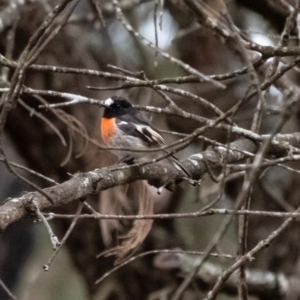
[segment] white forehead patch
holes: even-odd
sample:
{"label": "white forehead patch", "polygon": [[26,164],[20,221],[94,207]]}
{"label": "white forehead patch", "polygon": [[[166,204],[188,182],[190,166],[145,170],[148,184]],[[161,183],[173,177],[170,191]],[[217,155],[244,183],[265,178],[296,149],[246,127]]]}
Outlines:
{"label": "white forehead patch", "polygon": [[105,100],[104,103],[106,106],[111,106],[109,105],[113,104],[114,101],[110,98],[109,98]]}

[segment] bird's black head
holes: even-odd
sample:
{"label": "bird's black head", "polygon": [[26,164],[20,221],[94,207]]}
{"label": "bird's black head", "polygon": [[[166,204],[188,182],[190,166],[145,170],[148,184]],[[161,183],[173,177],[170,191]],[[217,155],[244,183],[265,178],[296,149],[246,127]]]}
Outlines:
{"label": "bird's black head", "polygon": [[105,108],[103,116],[105,118],[112,118],[124,115],[128,113],[133,110],[134,110],[133,106],[124,98],[122,97],[114,96],[110,98],[109,98],[103,102],[103,105]]}

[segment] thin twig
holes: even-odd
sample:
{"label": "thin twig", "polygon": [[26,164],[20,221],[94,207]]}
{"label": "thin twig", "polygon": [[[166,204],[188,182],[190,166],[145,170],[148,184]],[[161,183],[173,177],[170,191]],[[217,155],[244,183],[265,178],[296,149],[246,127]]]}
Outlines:
{"label": "thin twig", "polygon": [[76,214],[72,221],[72,222],[69,228],[65,234],[63,238],[58,246],[55,250],[53,254],[49,259],[47,263],[43,267],[44,270],[47,271],[49,270],[51,264],[61,248],[65,243],[75,226],[77,222],[79,216],[82,210],[84,203],[84,201],[80,201],[78,206]]}
{"label": "thin twig", "polygon": [[17,298],[16,298],[5,284],[3,281],[3,280],[0,279],[0,285],[5,291],[8,295],[8,296],[14,300],[17,300]]}
{"label": "thin twig", "polygon": [[137,31],[135,31],[125,18],[119,5],[117,0],[113,0],[113,4],[116,12],[117,18],[122,24],[128,32],[132,35],[137,38],[146,45],[154,50],[158,51],[159,54],[163,57],[169,60],[173,63],[179,66],[188,72],[189,73],[198,76],[202,82],[208,82],[213,84],[217,87],[225,89],[225,85],[220,83],[201,73],[197,70],[193,68],[189,65],[185,63],[184,63],[180,60],[173,57],[169,54],[165,52],[164,52],[159,48],[139,34]]}
{"label": "thin twig", "polygon": [[42,213],[41,213],[39,208],[38,205],[35,205],[36,211],[36,213],[39,219],[42,221],[46,228],[50,237],[50,239],[52,246],[53,250],[56,250],[60,245],[60,243],[57,237],[54,233],[50,225],[47,220]]}

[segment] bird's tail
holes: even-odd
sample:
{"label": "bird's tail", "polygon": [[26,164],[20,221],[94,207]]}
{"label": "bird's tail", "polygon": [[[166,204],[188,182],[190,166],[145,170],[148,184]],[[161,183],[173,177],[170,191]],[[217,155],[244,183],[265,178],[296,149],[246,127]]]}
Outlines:
{"label": "bird's tail", "polygon": [[[144,241],[152,227],[153,219],[137,219],[132,222],[126,223],[122,223],[121,220],[108,220],[102,219],[100,222],[102,235],[105,245],[110,248],[100,253],[97,257],[104,256],[115,256],[115,264],[119,264],[130,257],[138,246]],[[154,199],[147,184],[142,181],[138,181],[123,186],[119,186],[101,193],[100,209],[101,213],[108,214],[122,215],[127,214],[131,215],[135,214],[142,215],[153,214],[154,206]]]}

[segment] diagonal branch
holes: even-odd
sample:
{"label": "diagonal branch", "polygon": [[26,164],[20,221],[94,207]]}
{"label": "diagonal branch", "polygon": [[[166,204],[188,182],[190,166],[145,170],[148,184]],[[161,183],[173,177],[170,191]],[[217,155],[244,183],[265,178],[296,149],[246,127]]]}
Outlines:
{"label": "diagonal branch", "polygon": [[[152,185],[157,187],[162,186],[169,182],[181,182],[183,174],[178,169],[170,165],[156,164],[151,164],[143,166],[126,166],[116,165],[95,170],[85,173],[80,173],[76,174],[69,180],[55,186],[43,189],[53,200],[53,206],[46,197],[38,192],[29,192],[18,198],[8,199],[0,208],[0,230],[4,230],[10,224],[22,218],[35,214],[32,204],[34,202],[41,211],[45,209],[63,205],[87,196],[115,186],[122,185],[139,180],[146,180]],[[194,155],[182,162],[185,168],[192,174],[195,179],[200,179],[207,173],[206,163],[208,162],[216,166],[222,164],[226,150],[226,148],[219,146]],[[255,153],[257,149],[257,145],[252,141],[244,139],[240,139],[228,145],[229,147],[228,156],[227,160],[229,164],[247,158],[245,151]],[[280,134],[275,136],[279,143],[284,143],[288,142],[297,146],[300,144],[300,134]],[[262,138],[269,138],[267,135]],[[279,146],[279,150],[279,154],[281,150]]]}

